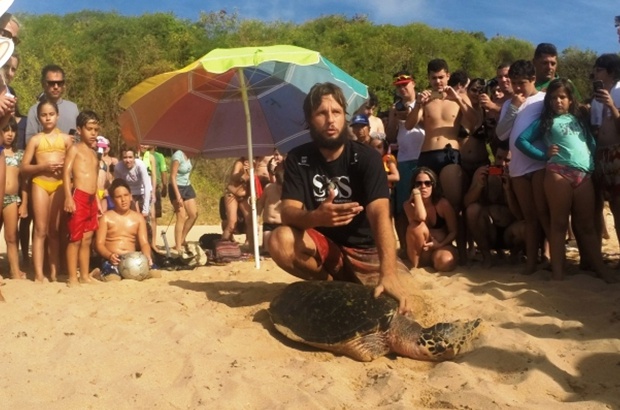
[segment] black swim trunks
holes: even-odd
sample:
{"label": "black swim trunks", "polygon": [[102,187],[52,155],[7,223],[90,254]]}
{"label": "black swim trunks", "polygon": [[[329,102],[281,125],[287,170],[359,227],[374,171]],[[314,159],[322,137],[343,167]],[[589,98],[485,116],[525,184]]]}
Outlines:
{"label": "black swim trunks", "polygon": [[421,152],[418,161],[418,167],[425,167],[429,168],[435,172],[438,177],[443,168],[448,165],[453,164],[460,165],[460,152],[457,150],[452,148],[451,144],[447,144],[443,149]]}

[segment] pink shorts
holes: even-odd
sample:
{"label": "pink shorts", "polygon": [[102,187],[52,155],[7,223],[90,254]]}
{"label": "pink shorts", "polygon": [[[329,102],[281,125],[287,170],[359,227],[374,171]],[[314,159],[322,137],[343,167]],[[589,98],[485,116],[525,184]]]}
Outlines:
{"label": "pink shorts", "polygon": [[75,205],[75,211],[69,215],[68,225],[69,235],[69,241],[74,242],[82,240],[84,233],[98,230],[98,222],[99,212],[97,196],[96,194],[89,194],[81,190],[75,189],[72,195]]}
{"label": "pink shorts", "polygon": [[[354,248],[338,245],[319,232],[313,229],[308,229],[307,232],[314,242],[321,261],[320,262],[322,269],[330,275],[335,280],[359,283],[369,286],[375,286],[379,283],[380,275],[380,260],[376,248]],[[399,273],[410,274],[409,270],[399,258],[397,258],[397,269]]]}

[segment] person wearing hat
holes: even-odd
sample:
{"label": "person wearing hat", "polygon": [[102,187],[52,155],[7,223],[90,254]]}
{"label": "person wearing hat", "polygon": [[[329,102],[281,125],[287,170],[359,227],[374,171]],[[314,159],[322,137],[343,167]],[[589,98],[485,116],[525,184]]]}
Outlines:
{"label": "person wearing hat", "polygon": [[395,187],[395,203],[393,212],[397,234],[401,251],[401,256],[406,256],[406,232],[408,221],[403,209],[403,203],[409,199],[411,190],[410,181],[417,164],[425,133],[421,127],[415,127],[409,130],[405,127],[405,120],[407,115],[415,106],[416,87],[415,78],[407,71],[400,71],[393,75],[393,84],[395,88],[395,102],[389,111],[388,120],[386,131],[387,141],[398,144],[397,166],[400,178]]}
{"label": "person wearing hat", "polygon": [[370,123],[368,117],[364,114],[356,114],[352,119],[350,123],[351,130],[357,141],[365,144],[369,144],[370,140]]}

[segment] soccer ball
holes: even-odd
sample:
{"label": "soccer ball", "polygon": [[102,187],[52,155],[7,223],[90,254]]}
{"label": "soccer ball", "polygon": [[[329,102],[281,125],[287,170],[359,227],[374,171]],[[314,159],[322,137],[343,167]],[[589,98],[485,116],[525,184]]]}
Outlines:
{"label": "soccer ball", "polygon": [[131,252],[120,257],[120,262],[118,266],[119,272],[123,279],[131,279],[140,281],[144,279],[148,276],[150,269],[147,257],[140,252]]}

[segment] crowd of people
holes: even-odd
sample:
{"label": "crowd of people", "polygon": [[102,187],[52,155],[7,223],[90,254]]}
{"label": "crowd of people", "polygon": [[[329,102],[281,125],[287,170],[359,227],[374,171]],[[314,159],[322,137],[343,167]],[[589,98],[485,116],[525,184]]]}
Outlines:
{"label": "crowd of people", "polygon": [[[484,267],[491,267],[509,251],[511,262],[525,261],[524,274],[548,266],[553,280],[565,277],[566,245],[569,238],[576,241],[580,257],[580,267],[610,282],[618,279],[616,273],[602,262],[602,237],[607,235],[602,213],[604,200],[608,202],[615,221],[620,221],[616,152],[620,135],[619,104],[620,57],[616,54],[603,54],[596,59],[591,75],[592,89],[589,95],[581,96],[570,79],[561,77],[558,68],[558,54],[554,44],[540,43],[532,59],[500,64],[493,79],[471,78],[461,69],[451,73],[445,59],[434,59],[427,64],[429,89],[416,90],[416,80],[407,70],[394,74],[395,101],[389,110],[378,113],[384,124],[385,133],[371,128],[373,99],[352,119],[350,138],[376,147],[384,137],[391,144],[383,156],[389,183],[394,185],[392,212],[402,257],[408,259],[413,267],[431,266],[440,271],[451,271],[458,265],[480,260]],[[396,157],[396,171],[389,167],[393,153]]]}
{"label": "crowd of people", "polygon": [[[340,89],[331,83],[315,84],[304,102],[304,112],[313,142],[290,151],[285,159],[276,149],[273,156],[256,158],[253,164],[243,157],[234,160],[221,200],[222,240],[234,242],[234,234],[245,233],[251,247],[250,177],[255,174],[259,211],[263,224],[263,248],[281,268],[301,278],[351,280],[375,286],[377,295],[385,290],[401,301],[401,310],[407,309],[398,276],[411,271],[402,260],[408,260],[412,269],[430,265],[441,272],[479,259],[486,268],[508,253],[513,264],[523,260],[525,273],[532,273],[546,262],[554,280],[565,276],[566,238],[574,236],[580,253],[580,267],[606,280],[615,281],[617,275],[602,262],[601,239],[605,234],[602,210],[606,199],[616,222],[620,221],[619,171],[616,159],[620,126],[620,56],[606,53],[597,58],[592,71],[592,92],[584,100],[570,80],[559,75],[557,49],[550,43],[539,44],[532,59],[499,64],[494,79],[472,78],[463,70],[451,71],[443,58],[427,62],[428,89],[416,89],[416,78],[406,70],[393,74],[394,101],[387,111],[376,113],[379,103],[374,95],[346,122],[347,106]],[[181,150],[174,152],[169,165],[154,146],[120,147],[118,160],[110,155],[110,141],[100,135],[98,115],[64,99],[65,74],[61,67],[48,64],[41,72],[42,95],[23,117],[18,111],[14,92],[0,96],[0,108],[3,142],[4,207],[2,215],[11,278],[25,278],[18,259],[21,244],[23,262],[29,262],[30,223],[33,219],[32,260],[35,281],[56,280],[60,270],[67,270],[70,285],[92,281],[89,260],[94,249],[105,262],[98,270],[101,278],[117,280],[120,255],[140,249],[152,263],[152,250],[157,248],[157,220],[162,214],[161,199],[169,197],[175,213],[174,248],[181,257],[191,252],[185,239],[197,220],[196,193],[190,182],[193,161]],[[20,60],[15,53],[2,68],[7,85],[14,79]],[[6,19],[0,21],[17,38],[19,23]]]}

